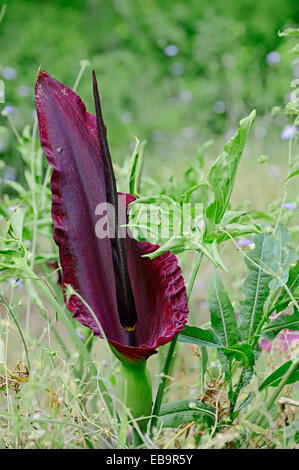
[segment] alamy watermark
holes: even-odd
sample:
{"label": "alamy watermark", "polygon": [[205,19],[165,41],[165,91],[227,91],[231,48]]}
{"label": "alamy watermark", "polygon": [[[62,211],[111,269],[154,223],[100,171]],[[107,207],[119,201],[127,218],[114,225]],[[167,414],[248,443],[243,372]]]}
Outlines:
{"label": "alamy watermark", "polygon": [[[167,239],[173,236],[177,236],[184,235],[185,237],[192,236],[193,230],[204,231],[204,209],[202,203],[184,203],[180,206],[169,204],[163,202],[158,204],[136,203],[131,207],[126,208],[126,195],[118,195],[118,224],[116,224],[116,215],[113,205],[105,202],[97,205],[95,211],[95,215],[99,217],[95,226],[95,232],[98,238],[126,238],[124,237],[138,238],[138,234],[142,233],[142,237],[156,240]],[[131,211],[130,222],[129,221],[129,211]]]}

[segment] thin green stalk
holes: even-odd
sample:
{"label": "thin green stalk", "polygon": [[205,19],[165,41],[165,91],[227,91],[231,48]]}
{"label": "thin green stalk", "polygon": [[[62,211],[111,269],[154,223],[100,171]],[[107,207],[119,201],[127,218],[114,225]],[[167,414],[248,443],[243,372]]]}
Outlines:
{"label": "thin green stalk", "polygon": [[81,67],[78,74],[73,87],[73,91],[77,91],[76,90],[79,84],[85,70],[90,65],[89,61],[85,60],[82,60],[80,63]]}
{"label": "thin green stalk", "polygon": [[243,381],[246,370],[247,369],[243,368],[240,374],[238,382],[234,393],[233,394],[233,398],[230,402],[230,419],[232,423],[234,417],[233,416],[235,409],[236,404],[241,390],[242,388]]}
{"label": "thin green stalk", "polygon": [[22,139],[13,121],[13,120],[9,114],[8,113],[7,118],[9,123],[14,134],[17,139],[19,144],[22,144]]}
{"label": "thin green stalk", "polygon": [[112,400],[107,390],[105,385],[102,380],[98,376],[98,371],[94,363],[92,358],[89,353],[84,344],[77,335],[77,334],[70,317],[65,310],[57,301],[54,297],[52,293],[47,286],[42,280],[38,278],[32,269],[27,265],[23,270],[29,278],[31,278],[33,282],[35,282],[44,296],[54,309],[59,315],[63,323],[68,331],[73,342],[80,354],[84,359],[87,365],[89,366],[92,373],[95,377],[97,377],[99,389],[102,395],[104,401],[111,416],[114,417],[114,409]]}
{"label": "thin green stalk", "polygon": [[[174,357],[174,353],[177,345],[178,339],[178,335],[176,335],[171,342],[169,347],[164,365],[160,383],[158,389],[153,409],[151,422],[150,425],[150,430],[152,430],[157,424],[159,414],[165,390],[167,379],[172,362]],[[187,287],[187,300],[189,301],[190,296],[192,292],[201,262],[203,255],[202,251],[197,258],[193,267],[189,281]]]}
{"label": "thin green stalk", "polygon": [[[297,367],[299,363],[299,359],[296,359],[289,368],[287,372],[279,384],[276,388],[269,400],[267,401],[266,406],[266,410],[269,411],[272,407],[274,403],[275,402],[282,391],[288,380]],[[260,426],[262,423],[265,415],[261,415],[257,421],[257,426]]]}
{"label": "thin green stalk", "polygon": [[[35,143],[37,134],[37,130],[38,124],[37,117],[35,117],[32,133],[32,137],[30,157],[31,177],[31,193],[32,197],[33,219],[32,242],[30,265],[34,269],[36,247],[37,231],[38,211],[36,201],[36,183],[35,160]],[[27,304],[26,319],[26,331],[28,337],[29,335],[30,327],[31,300],[29,296]]]}
{"label": "thin green stalk", "polygon": [[178,335],[176,335],[170,344],[167,355],[164,365],[160,383],[158,389],[152,413],[153,415],[150,426],[151,430],[157,425],[158,417],[160,410],[162,402],[166,384],[167,378],[169,371],[173,358],[178,339]]}
{"label": "thin green stalk", "polygon": [[12,310],[6,300],[2,294],[0,294],[0,297],[2,301],[6,307],[13,319],[21,337],[23,344],[27,362],[28,369],[30,369],[30,364],[28,352],[27,347],[22,331],[14,314]]}

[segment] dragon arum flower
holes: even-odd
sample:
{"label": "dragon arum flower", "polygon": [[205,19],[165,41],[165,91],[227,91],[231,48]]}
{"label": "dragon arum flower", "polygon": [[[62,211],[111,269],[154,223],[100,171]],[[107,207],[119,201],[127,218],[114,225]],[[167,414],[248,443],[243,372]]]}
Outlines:
{"label": "dragon arum flower", "polygon": [[[78,294],[65,299],[67,307],[75,319],[91,329],[95,335],[102,336],[102,330],[117,356],[126,362],[140,363],[156,352],[156,348],[172,340],[179,330],[183,330],[188,313],[186,290],[180,267],[175,256],[168,252],[152,260],[142,256],[156,250],[159,246],[144,242],[138,242],[127,234],[125,238],[113,237],[97,237],[95,229],[97,221],[96,208],[99,203],[111,203],[115,210],[115,226],[118,227],[119,199],[127,206],[135,199],[131,194],[119,198],[116,189],[116,184],[102,115],[95,74],[93,72],[93,82],[96,116],[87,112],[84,104],[76,93],[52,77],[45,70],[38,74],[35,95],[41,145],[53,170],[51,182],[52,198],[52,216],[54,224],[54,239],[59,248],[63,290],[69,284]],[[97,322],[90,310],[94,312]]]}

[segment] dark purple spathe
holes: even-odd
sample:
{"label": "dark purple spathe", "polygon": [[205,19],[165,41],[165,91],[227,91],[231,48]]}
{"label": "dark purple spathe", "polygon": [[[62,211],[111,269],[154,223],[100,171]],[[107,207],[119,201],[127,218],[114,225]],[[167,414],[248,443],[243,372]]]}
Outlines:
{"label": "dark purple spathe", "polygon": [[[109,238],[100,239],[96,236],[95,228],[98,218],[95,214],[95,208],[100,203],[107,202],[102,158],[98,140],[96,120],[95,116],[87,112],[85,107],[79,96],[70,89],[54,79],[46,71],[40,71],[36,85],[36,106],[39,124],[40,141],[49,163],[53,168],[51,183],[52,195],[52,216],[54,224],[54,239],[59,248],[63,288],[68,283],[76,290],[93,310],[108,340],[120,353],[133,360],[142,360],[155,353],[157,347],[168,342],[184,327],[188,311],[185,285],[177,259],[172,253],[168,252],[152,260],[141,256],[155,250],[158,246],[128,238],[126,243],[129,277],[134,296],[138,320],[137,327],[138,347],[127,346],[125,331],[119,321],[116,298],[116,290],[110,240]],[[69,299],[67,307],[78,321],[87,326],[97,335],[101,336],[99,329],[92,315],[76,295]],[[127,195],[127,205],[134,199],[132,195]]]}

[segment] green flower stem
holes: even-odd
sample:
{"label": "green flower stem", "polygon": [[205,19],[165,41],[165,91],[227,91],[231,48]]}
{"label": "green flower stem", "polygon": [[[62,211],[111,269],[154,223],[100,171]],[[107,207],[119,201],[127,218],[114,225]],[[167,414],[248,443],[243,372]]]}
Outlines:
{"label": "green flower stem", "polygon": [[167,355],[164,365],[160,383],[158,389],[153,410],[152,415],[153,415],[150,426],[151,430],[157,425],[158,418],[162,402],[166,384],[167,378],[173,358],[178,339],[178,335],[176,335],[170,344]]}
{"label": "green flower stem", "polygon": [[[170,368],[174,357],[174,353],[177,345],[178,339],[178,335],[176,335],[171,342],[169,347],[161,376],[161,380],[158,389],[156,397],[152,414],[153,415],[151,420],[150,427],[151,431],[157,424],[159,414],[165,390],[166,383]],[[190,296],[192,292],[194,285],[203,256],[201,251],[194,264],[189,281],[187,287],[187,300],[189,301]]]}
{"label": "green flower stem", "polygon": [[147,425],[151,416],[152,404],[152,386],[151,379],[146,367],[146,359],[139,362],[133,361],[120,354],[113,346],[109,345],[114,355],[116,356],[120,363],[121,368],[119,386],[119,397],[120,401],[126,408],[126,412],[124,415],[123,420],[127,420],[128,413],[136,423],[130,423],[132,427],[132,439],[133,447],[136,447],[143,443],[142,435],[145,433]]}
{"label": "green flower stem", "polygon": [[148,422],[151,415],[152,405],[152,389],[150,377],[146,367],[146,361],[136,362],[121,360],[121,368],[119,388],[119,397],[121,401],[127,408],[142,432],[145,431]]}

